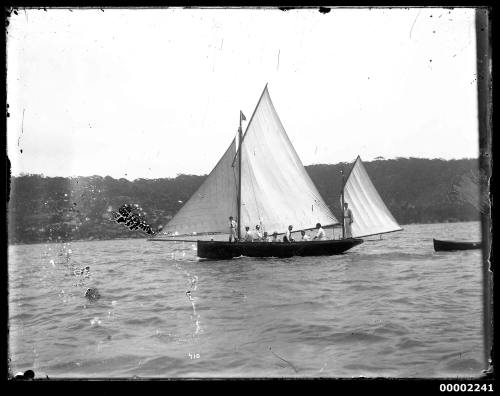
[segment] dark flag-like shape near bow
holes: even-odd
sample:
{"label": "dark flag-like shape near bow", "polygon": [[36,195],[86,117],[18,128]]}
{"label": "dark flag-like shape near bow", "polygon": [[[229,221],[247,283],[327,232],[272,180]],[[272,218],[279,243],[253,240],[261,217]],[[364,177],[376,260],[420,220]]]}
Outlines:
{"label": "dark flag-like shape near bow", "polygon": [[140,214],[134,212],[134,206],[127,204],[123,204],[118,210],[118,212],[112,212],[113,220],[117,223],[122,223],[126,226],[131,230],[141,230],[149,235],[153,235],[154,232],[150,225],[146,221]]}

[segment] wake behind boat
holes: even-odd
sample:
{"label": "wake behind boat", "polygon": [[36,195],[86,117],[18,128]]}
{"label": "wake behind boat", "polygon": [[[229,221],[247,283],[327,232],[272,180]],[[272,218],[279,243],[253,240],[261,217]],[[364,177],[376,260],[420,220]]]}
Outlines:
{"label": "wake behind boat", "polygon": [[[343,219],[339,222],[321,196],[300,160],[288,137],[271,100],[266,84],[244,133],[241,124],[245,118],[241,112],[238,133],[218,163],[199,188],[163,229],[161,233],[150,240],[174,241],[185,240],[194,236],[210,238],[216,235],[225,235],[230,241],[197,240],[197,254],[199,258],[222,259],[242,256],[257,257],[282,257],[331,255],[340,254],[362,243],[361,237],[401,230],[378,194],[365,171],[360,158],[356,160],[342,189],[342,208],[346,197],[353,211],[357,213],[355,222],[349,209],[349,220]],[[293,241],[281,242],[269,242],[260,237],[258,242],[242,242],[243,227],[252,227],[256,224],[269,235],[282,234],[293,224],[293,230],[288,237]],[[301,231],[342,227],[342,239],[327,239],[321,236],[320,240],[306,241],[296,241],[292,237]],[[233,229],[237,242],[231,242],[228,217],[236,215],[236,221]]]}

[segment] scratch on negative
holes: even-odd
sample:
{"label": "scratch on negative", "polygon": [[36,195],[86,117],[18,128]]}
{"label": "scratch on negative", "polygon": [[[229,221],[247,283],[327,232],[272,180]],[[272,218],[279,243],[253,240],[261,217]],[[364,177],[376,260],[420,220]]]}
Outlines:
{"label": "scratch on negative", "polygon": [[298,373],[298,371],[294,365],[290,362],[282,358],[274,352],[272,350],[270,345],[269,348],[270,352],[281,360],[288,364],[291,368],[292,367],[295,372]]}
{"label": "scratch on negative", "polygon": [[279,48],[278,55],[277,70],[279,69],[279,62],[280,50]]}
{"label": "scratch on negative", "polygon": [[[25,109],[23,109],[22,123],[21,128],[21,133],[18,139],[18,147],[20,144],[20,140],[23,134],[24,130],[24,117]],[[22,154],[22,149],[21,152]]]}
{"label": "scratch on negative", "polygon": [[411,38],[411,35],[412,31],[417,19],[420,14],[421,10],[419,10],[418,14],[416,16],[411,28],[409,37]]}

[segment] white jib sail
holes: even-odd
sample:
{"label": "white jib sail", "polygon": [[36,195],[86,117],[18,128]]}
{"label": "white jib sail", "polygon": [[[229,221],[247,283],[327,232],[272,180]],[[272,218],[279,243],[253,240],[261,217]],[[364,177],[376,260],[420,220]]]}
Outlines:
{"label": "white jib sail", "polygon": [[348,207],[352,212],[354,221],[351,226],[353,237],[360,237],[397,231],[402,229],[392,215],[377,192],[366,171],[359,156],[357,157],[344,188],[344,202],[348,203]]}
{"label": "white jib sail", "polygon": [[291,143],[273,105],[266,86],[249,123],[245,134],[242,140],[241,201],[241,217],[240,226],[243,234],[245,225],[254,231],[256,224],[261,224],[262,231],[284,233],[291,224],[295,230],[314,228],[317,222],[325,226],[339,223],[325,203],[306,171]]}
{"label": "white jib sail", "polygon": [[170,235],[183,235],[205,233],[229,233],[229,216],[237,217],[237,189],[238,167],[237,161],[233,164],[236,148],[235,140],[233,140],[230,146],[212,171],[198,189],[163,229],[162,233]]}

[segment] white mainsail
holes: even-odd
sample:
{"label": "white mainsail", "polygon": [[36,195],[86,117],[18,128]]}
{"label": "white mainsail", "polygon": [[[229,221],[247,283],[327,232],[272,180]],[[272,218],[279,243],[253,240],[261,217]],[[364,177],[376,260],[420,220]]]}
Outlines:
{"label": "white mainsail", "polygon": [[289,225],[293,225],[294,230],[313,228],[318,222],[325,226],[339,223],[325,203],[306,171],[290,141],[272,103],[268,90],[266,86],[249,123],[241,145],[242,154],[241,177],[241,230],[248,226],[253,230],[257,224],[262,224],[264,231],[282,233],[286,231]]}
{"label": "white mainsail", "polygon": [[163,234],[176,235],[182,235],[206,233],[228,233],[229,216],[237,217],[237,182],[238,174],[237,163],[233,164],[233,160],[236,150],[236,143],[234,139],[230,146],[212,171],[198,189],[163,229]]}
{"label": "white mainsail", "polygon": [[[284,233],[290,224],[297,230],[314,228],[318,222],[325,226],[339,223],[323,200],[306,171],[292,145],[273,106],[266,85],[242,139],[241,146],[241,185],[241,218],[238,224],[242,233],[247,225],[253,230],[258,223],[266,231]],[[204,233],[227,233],[229,225],[228,217],[232,215],[236,219],[238,215],[237,201],[238,189],[238,162],[235,139],[216,166],[196,192],[164,228],[162,234],[175,235],[188,235]]]}
{"label": "white mainsail", "polygon": [[377,192],[366,171],[359,156],[358,156],[355,162],[344,187],[344,202],[348,203],[348,207],[352,212],[354,221],[351,226],[352,232],[352,237],[360,237],[402,230],[402,229],[392,215]]}

